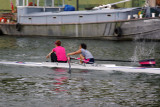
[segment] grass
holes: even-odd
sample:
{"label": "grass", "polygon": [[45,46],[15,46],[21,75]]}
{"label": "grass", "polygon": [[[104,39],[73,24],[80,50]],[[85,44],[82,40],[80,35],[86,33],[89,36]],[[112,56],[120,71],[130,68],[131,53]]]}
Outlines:
{"label": "grass", "polygon": [[[10,4],[10,0],[0,0],[0,10],[11,10]],[[13,4],[17,4],[14,2],[17,0],[13,0]]]}
{"label": "grass", "polygon": [[[85,9],[83,8],[97,6],[103,4],[105,4],[117,2],[122,0],[79,0],[79,4],[80,10]],[[10,1],[11,0],[0,0],[0,10],[11,10]],[[132,6],[132,2],[125,2],[127,3],[122,3],[117,6],[119,7],[131,7]],[[65,0],[65,4],[67,4],[72,5],[76,7],[76,1],[78,0]],[[16,4],[16,0],[12,0],[14,5]],[[40,0],[41,3],[43,0]],[[141,0],[139,1],[143,1],[145,0]],[[32,0],[28,0],[30,1]],[[59,0],[61,1],[63,0]]]}

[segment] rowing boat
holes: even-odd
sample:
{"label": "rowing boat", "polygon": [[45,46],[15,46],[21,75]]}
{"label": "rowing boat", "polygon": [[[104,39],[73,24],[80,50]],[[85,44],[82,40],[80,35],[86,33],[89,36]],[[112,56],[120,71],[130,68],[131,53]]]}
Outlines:
{"label": "rowing boat", "polygon": [[[143,73],[147,73],[160,74],[160,68],[155,68],[139,67],[123,66],[117,66],[114,64],[85,64],[71,63],[71,68],[74,69],[79,69],[92,70],[96,70],[111,71],[117,71],[128,72]],[[23,66],[38,67],[42,67],[57,68],[69,68],[69,67],[68,63],[60,63],[44,62],[25,62],[9,61],[0,61],[0,64],[7,65],[14,65]]]}

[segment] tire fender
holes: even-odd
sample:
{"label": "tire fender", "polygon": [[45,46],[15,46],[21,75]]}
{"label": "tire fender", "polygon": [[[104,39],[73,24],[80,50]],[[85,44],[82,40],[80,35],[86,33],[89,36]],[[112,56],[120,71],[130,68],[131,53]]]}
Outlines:
{"label": "tire fender", "polygon": [[122,35],[122,31],[120,27],[117,27],[114,31],[114,35],[118,37],[121,37]]}
{"label": "tire fender", "polygon": [[21,31],[21,24],[19,23],[16,24],[16,29],[17,31]]}

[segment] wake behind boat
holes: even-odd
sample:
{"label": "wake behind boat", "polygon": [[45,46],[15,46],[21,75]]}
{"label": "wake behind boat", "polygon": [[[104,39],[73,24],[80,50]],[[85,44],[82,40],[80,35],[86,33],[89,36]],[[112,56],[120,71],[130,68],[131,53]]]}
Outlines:
{"label": "wake behind boat", "polygon": [[[125,72],[140,73],[147,73],[160,74],[160,68],[152,68],[142,67],[138,67],[122,66],[117,66],[114,64],[83,64],[73,63],[69,63],[71,64],[71,68],[74,69],[78,69],[93,70],[98,70],[102,71],[102,70],[107,72],[108,71],[118,71]],[[60,63],[44,62],[26,62],[10,61],[0,61],[0,64],[3,65],[13,65],[22,66],[37,67],[41,67],[56,68],[69,68],[69,64],[67,63]]]}

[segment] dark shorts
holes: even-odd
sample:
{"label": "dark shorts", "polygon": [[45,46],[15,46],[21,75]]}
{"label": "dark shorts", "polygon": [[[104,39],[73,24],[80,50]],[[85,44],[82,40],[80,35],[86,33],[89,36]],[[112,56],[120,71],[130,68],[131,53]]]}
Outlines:
{"label": "dark shorts", "polygon": [[63,63],[67,63],[67,61],[58,61],[57,58],[56,54],[53,52],[51,55],[51,62],[56,62]]}
{"label": "dark shorts", "polygon": [[67,63],[67,61],[58,61],[56,62],[63,63]]}
{"label": "dark shorts", "polygon": [[91,59],[85,59],[85,61],[84,62],[88,64],[93,64],[94,62],[94,58],[89,58]]}

